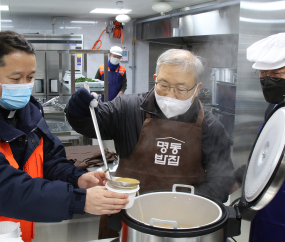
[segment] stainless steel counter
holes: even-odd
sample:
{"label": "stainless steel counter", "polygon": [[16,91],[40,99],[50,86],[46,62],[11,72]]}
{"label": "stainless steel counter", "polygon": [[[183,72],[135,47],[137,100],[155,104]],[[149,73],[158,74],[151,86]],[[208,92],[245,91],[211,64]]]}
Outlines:
{"label": "stainless steel counter", "polygon": [[61,222],[57,223],[35,223],[35,238],[32,242],[84,242],[97,241],[98,237],[100,216],[93,215],[85,213],[87,214],[75,214],[71,220],[65,220]]}

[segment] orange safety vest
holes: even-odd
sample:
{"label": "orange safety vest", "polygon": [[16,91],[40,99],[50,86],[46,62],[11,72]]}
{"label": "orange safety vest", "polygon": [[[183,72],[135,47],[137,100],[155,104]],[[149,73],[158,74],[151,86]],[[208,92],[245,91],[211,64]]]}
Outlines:
{"label": "orange safety vest", "polygon": [[[124,67],[120,66],[115,70],[115,72],[119,72],[121,75],[122,77],[126,71],[126,69]],[[104,64],[103,64],[99,66],[99,70],[101,77],[104,73]],[[108,71],[110,71],[110,69],[108,66]]]}
{"label": "orange safety vest", "polygon": [[[42,137],[39,144],[37,147],[31,155],[27,162],[25,164],[23,170],[29,174],[32,178],[40,177],[41,179],[43,176],[43,139]],[[24,242],[31,242],[34,237],[34,227],[35,223],[33,222],[4,217],[5,216],[0,216],[0,221],[5,221],[20,222],[20,226],[22,233],[22,238]],[[17,169],[19,168],[19,166],[15,159],[14,159],[12,151],[8,142],[4,142],[0,141],[0,152],[4,154],[5,158],[8,160],[10,165]]]}

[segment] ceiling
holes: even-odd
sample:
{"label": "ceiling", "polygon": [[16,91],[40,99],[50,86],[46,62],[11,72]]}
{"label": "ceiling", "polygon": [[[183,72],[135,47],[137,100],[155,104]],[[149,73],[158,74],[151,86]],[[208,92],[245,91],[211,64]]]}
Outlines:
{"label": "ceiling", "polygon": [[[96,8],[117,8],[116,2],[119,0],[1,0],[1,5],[9,5],[10,11],[1,11],[2,17],[8,16],[27,15],[38,15],[45,16],[86,18],[90,19],[93,18],[108,18],[113,17],[116,15],[106,14],[94,14],[88,13],[92,10]],[[149,16],[157,14],[152,8],[153,4],[161,0],[123,0],[123,8],[132,9],[132,10],[128,15],[132,18],[140,18]],[[165,0],[173,6],[174,11],[179,11],[178,9],[199,4],[203,4],[212,1],[210,0]]]}

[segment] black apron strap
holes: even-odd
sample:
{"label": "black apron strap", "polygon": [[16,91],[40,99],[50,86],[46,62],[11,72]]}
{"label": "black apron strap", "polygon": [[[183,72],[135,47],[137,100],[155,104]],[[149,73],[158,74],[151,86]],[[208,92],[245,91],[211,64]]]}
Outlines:
{"label": "black apron strap", "polygon": [[146,119],[150,119],[151,117],[152,116],[148,113],[146,113]]}

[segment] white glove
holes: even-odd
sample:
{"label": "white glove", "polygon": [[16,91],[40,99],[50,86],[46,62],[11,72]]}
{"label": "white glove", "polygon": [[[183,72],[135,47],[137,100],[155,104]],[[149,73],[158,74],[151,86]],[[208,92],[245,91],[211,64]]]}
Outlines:
{"label": "white glove", "polygon": [[99,96],[98,95],[96,92],[92,92],[90,93],[94,98],[90,103],[90,107],[96,108],[98,105],[98,101],[97,100]]}

